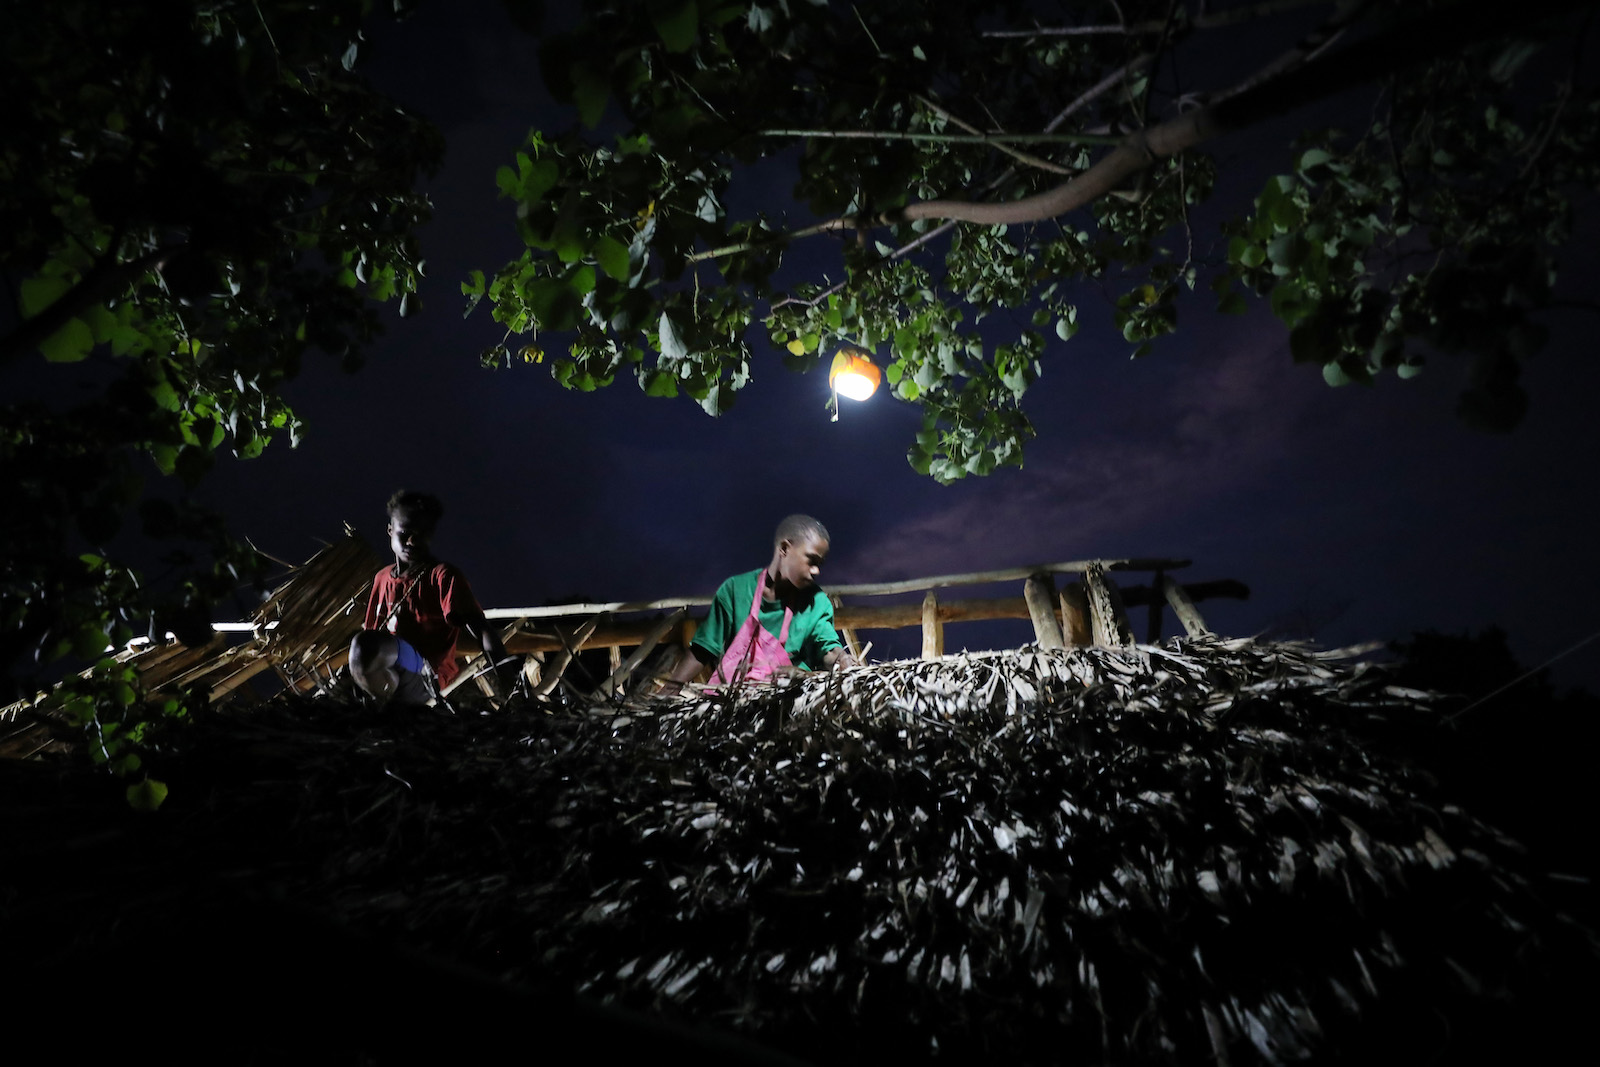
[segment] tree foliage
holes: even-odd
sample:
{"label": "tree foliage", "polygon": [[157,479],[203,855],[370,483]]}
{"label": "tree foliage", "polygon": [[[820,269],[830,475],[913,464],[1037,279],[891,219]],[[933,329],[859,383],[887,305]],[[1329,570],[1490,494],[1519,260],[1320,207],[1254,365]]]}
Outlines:
{"label": "tree foliage", "polygon": [[[1556,252],[1571,232],[1572,201],[1600,184],[1600,106],[1577,74],[1590,16],[1576,0],[1536,0],[1513,8],[1470,0],[1239,3],[1225,7],[1160,0],[1112,4],[897,0],[862,5],[811,0],[614,0],[587,4],[579,27],[544,44],[543,77],[578,120],[564,131],[535,130],[497,178],[527,249],[517,260],[463,283],[469,310],[486,297],[507,336],[482,356],[488,366],[543,361],[548,332],[561,337],[550,371],[565,387],[594,390],[628,371],[651,396],[689,395],[714,415],[726,410],[754,372],[753,334],[763,334],[800,370],[844,342],[878,351],[894,395],[923,411],[910,464],[944,482],[1019,462],[1031,428],[1021,402],[1054,350],[1073,337],[1085,293],[1109,292],[1116,324],[1137,357],[1177,327],[1179,293],[1209,285],[1219,311],[1236,313],[1263,297],[1289,330],[1294,359],[1320,365],[1329,384],[1417,374],[1430,351],[1470,352],[1474,384],[1462,397],[1462,415],[1483,427],[1509,428],[1523,413],[1518,367],[1545,339],[1538,315],[1551,304]],[[1244,218],[1220,222],[1198,208],[1213,191],[1218,163],[1202,149],[1217,138],[1359,86],[1356,129],[1303,131]],[[1262,68],[1227,62],[1276,35],[1278,56]],[[800,259],[805,240],[831,246]]]}
{"label": "tree foliage", "polygon": [[[176,0],[136,4],[5,0],[0,89],[8,113],[0,134],[0,264],[13,305],[0,313],[0,374],[28,388],[8,391],[0,416],[0,467],[7,496],[6,547],[0,567],[6,668],[16,681],[69,653],[91,661],[137,632],[175,630],[189,642],[209,640],[209,605],[258,572],[261,561],[230,536],[221,520],[183,497],[220,455],[255,457],[275,437],[297,438],[302,425],[278,393],[309,350],[333,353],[353,368],[378,329],[376,303],[398,298],[402,315],[412,311],[421,267],[413,232],[430,210],[416,180],[442,156],[437,132],[374,92],[355,71],[371,0]],[[106,660],[101,696],[79,694],[73,713],[97,721],[96,700],[130,708],[124,677]]]}

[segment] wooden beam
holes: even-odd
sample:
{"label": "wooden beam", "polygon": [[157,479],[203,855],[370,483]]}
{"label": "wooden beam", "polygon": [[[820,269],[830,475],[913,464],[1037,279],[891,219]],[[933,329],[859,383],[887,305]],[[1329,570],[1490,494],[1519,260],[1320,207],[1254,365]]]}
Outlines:
{"label": "wooden beam", "polygon": [[[1190,560],[1127,558],[1111,560],[1061,562],[888,582],[835,586],[831,590],[834,594],[854,596],[916,592],[962,585],[983,584],[1024,579],[1035,574],[1080,573],[1093,561],[1110,570],[1151,571],[1178,569],[1190,565]],[[491,619],[529,619],[595,615],[603,612],[624,613],[710,605],[712,599],[707,596],[675,597],[649,601],[569,604],[521,608],[489,608],[484,614]]]}
{"label": "wooden beam", "polygon": [[938,614],[939,603],[935,592],[930,589],[925,594],[921,611],[922,633],[922,644],[921,659],[932,660],[941,658],[944,653],[943,626]]}
{"label": "wooden beam", "polygon": [[1046,649],[1060,649],[1064,647],[1063,635],[1055,613],[1056,596],[1053,576],[1047,573],[1039,573],[1027,576],[1024,586],[1024,596],[1034,628],[1039,647]]}
{"label": "wooden beam", "polygon": [[1172,606],[1174,613],[1184,627],[1188,636],[1197,636],[1209,633],[1204,621],[1190,596],[1181,585],[1169,577],[1162,576],[1161,587],[1167,601]]}
{"label": "wooden beam", "polygon": [[[842,638],[847,630],[898,629],[922,625],[922,604],[902,603],[877,606],[838,605],[835,615],[835,626]],[[945,624],[996,619],[1031,619],[1024,596],[996,598],[977,598],[939,601],[937,611],[939,621]],[[581,648],[632,647],[644,639],[654,621],[647,619],[620,622],[594,629]],[[560,652],[565,645],[553,629],[512,633],[504,642],[509,653]],[[1195,584],[1185,587],[1194,601],[1215,597],[1249,598],[1248,588],[1235,580],[1222,580]],[[1146,585],[1120,590],[1125,606],[1149,605],[1151,598],[1163,596]],[[1083,615],[1083,639],[1073,643],[1090,644],[1086,603],[1080,587],[1070,584],[1062,588],[1062,598],[1077,598]],[[688,615],[677,630],[668,632],[662,639],[688,646],[692,639],[697,620]],[[1069,614],[1066,627],[1071,631],[1072,622]]]}

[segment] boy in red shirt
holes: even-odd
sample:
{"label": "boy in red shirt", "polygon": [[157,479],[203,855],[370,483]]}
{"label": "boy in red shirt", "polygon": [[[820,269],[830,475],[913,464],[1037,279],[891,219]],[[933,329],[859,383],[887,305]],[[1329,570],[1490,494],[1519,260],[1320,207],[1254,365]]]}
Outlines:
{"label": "boy in red shirt", "polygon": [[375,575],[361,633],[352,640],[349,658],[352,679],[381,705],[395,704],[423,705],[458,676],[461,669],[455,656],[458,636],[463,630],[493,664],[506,658],[505,650],[460,570],[433,557],[429,545],[443,511],[441,501],[429,494],[400,489],[389,499],[387,531],[396,562]]}

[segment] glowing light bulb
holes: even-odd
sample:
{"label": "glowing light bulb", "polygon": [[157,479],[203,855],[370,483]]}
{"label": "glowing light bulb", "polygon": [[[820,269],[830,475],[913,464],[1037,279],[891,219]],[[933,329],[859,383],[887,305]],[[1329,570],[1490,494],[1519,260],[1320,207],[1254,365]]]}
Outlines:
{"label": "glowing light bulb", "polygon": [[851,347],[844,347],[835,355],[829,374],[830,386],[837,394],[856,401],[863,401],[873,395],[881,381],[881,372],[864,351]]}

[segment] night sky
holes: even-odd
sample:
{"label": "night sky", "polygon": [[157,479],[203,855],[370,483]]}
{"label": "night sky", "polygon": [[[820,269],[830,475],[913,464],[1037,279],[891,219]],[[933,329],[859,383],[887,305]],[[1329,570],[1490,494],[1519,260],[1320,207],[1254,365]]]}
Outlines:
{"label": "night sky", "polygon": [[[221,463],[195,495],[226,513],[234,530],[279,559],[303,560],[350,522],[383,553],[383,500],[400,485],[438,492],[447,506],[435,551],[464,568],[485,607],[708,594],[725,575],[765,563],[774,524],[792,510],[816,514],[834,534],[824,586],[1095,557],[1158,556],[1193,559],[1179,580],[1240,579],[1252,597],[1199,605],[1221,634],[1311,638],[1325,647],[1404,638],[1417,628],[1460,632],[1501,625],[1519,659],[1534,666],[1600,629],[1600,586],[1592,553],[1600,512],[1596,404],[1600,391],[1593,312],[1553,312],[1551,345],[1525,371],[1531,411],[1520,430],[1496,437],[1466,428],[1453,414],[1465,362],[1436,356],[1419,379],[1329,389],[1317,369],[1291,363],[1285,331],[1260,301],[1241,318],[1214,316],[1208,293],[1180,305],[1180,331],[1132,362],[1098,287],[1078,293],[1083,330],[1069,343],[1052,340],[1026,407],[1038,431],[1023,467],[944,487],[914,473],[903,458],[920,416],[883,393],[829,422],[825,373],[793,374],[755,333],[755,380],[728,415],[712,420],[691,401],[647,399],[630,377],[592,395],[563,391],[542,366],[483,371],[477,354],[503,332],[483,306],[463,321],[459,285],[470,269],[493,270],[520,252],[509,202],[499,200],[493,178],[532,126],[558,130],[571,120],[544,96],[533,40],[514,30],[494,0],[426,5],[412,22],[375,30],[368,73],[383,90],[444,128],[449,154],[429,186],[437,214],[421,236],[428,263],[423,315],[391,324],[359,375],[342,375],[333,359],[311,359],[286,394],[310,430],[298,450],[276,442],[258,461]],[[1196,236],[1214,242],[1218,213],[1246,202],[1289,159],[1285,133],[1319,117],[1303,111],[1286,124],[1214,145],[1223,178]],[[1591,201],[1562,263],[1566,296],[1593,300],[1600,221]],[[947,650],[1022,644],[1032,637],[1021,622],[951,626]],[[1600,690],[1600,640],[1555,666],[1555,681]],[[842,269],[828,239],[817,239],[785,260],[790,280]],[[916,655],[918,631],[868,631],[874,659]],[[781,175],[768,185],[771,214],[788,203]],[[1019,584],[961,595],[1017,595]]]}

